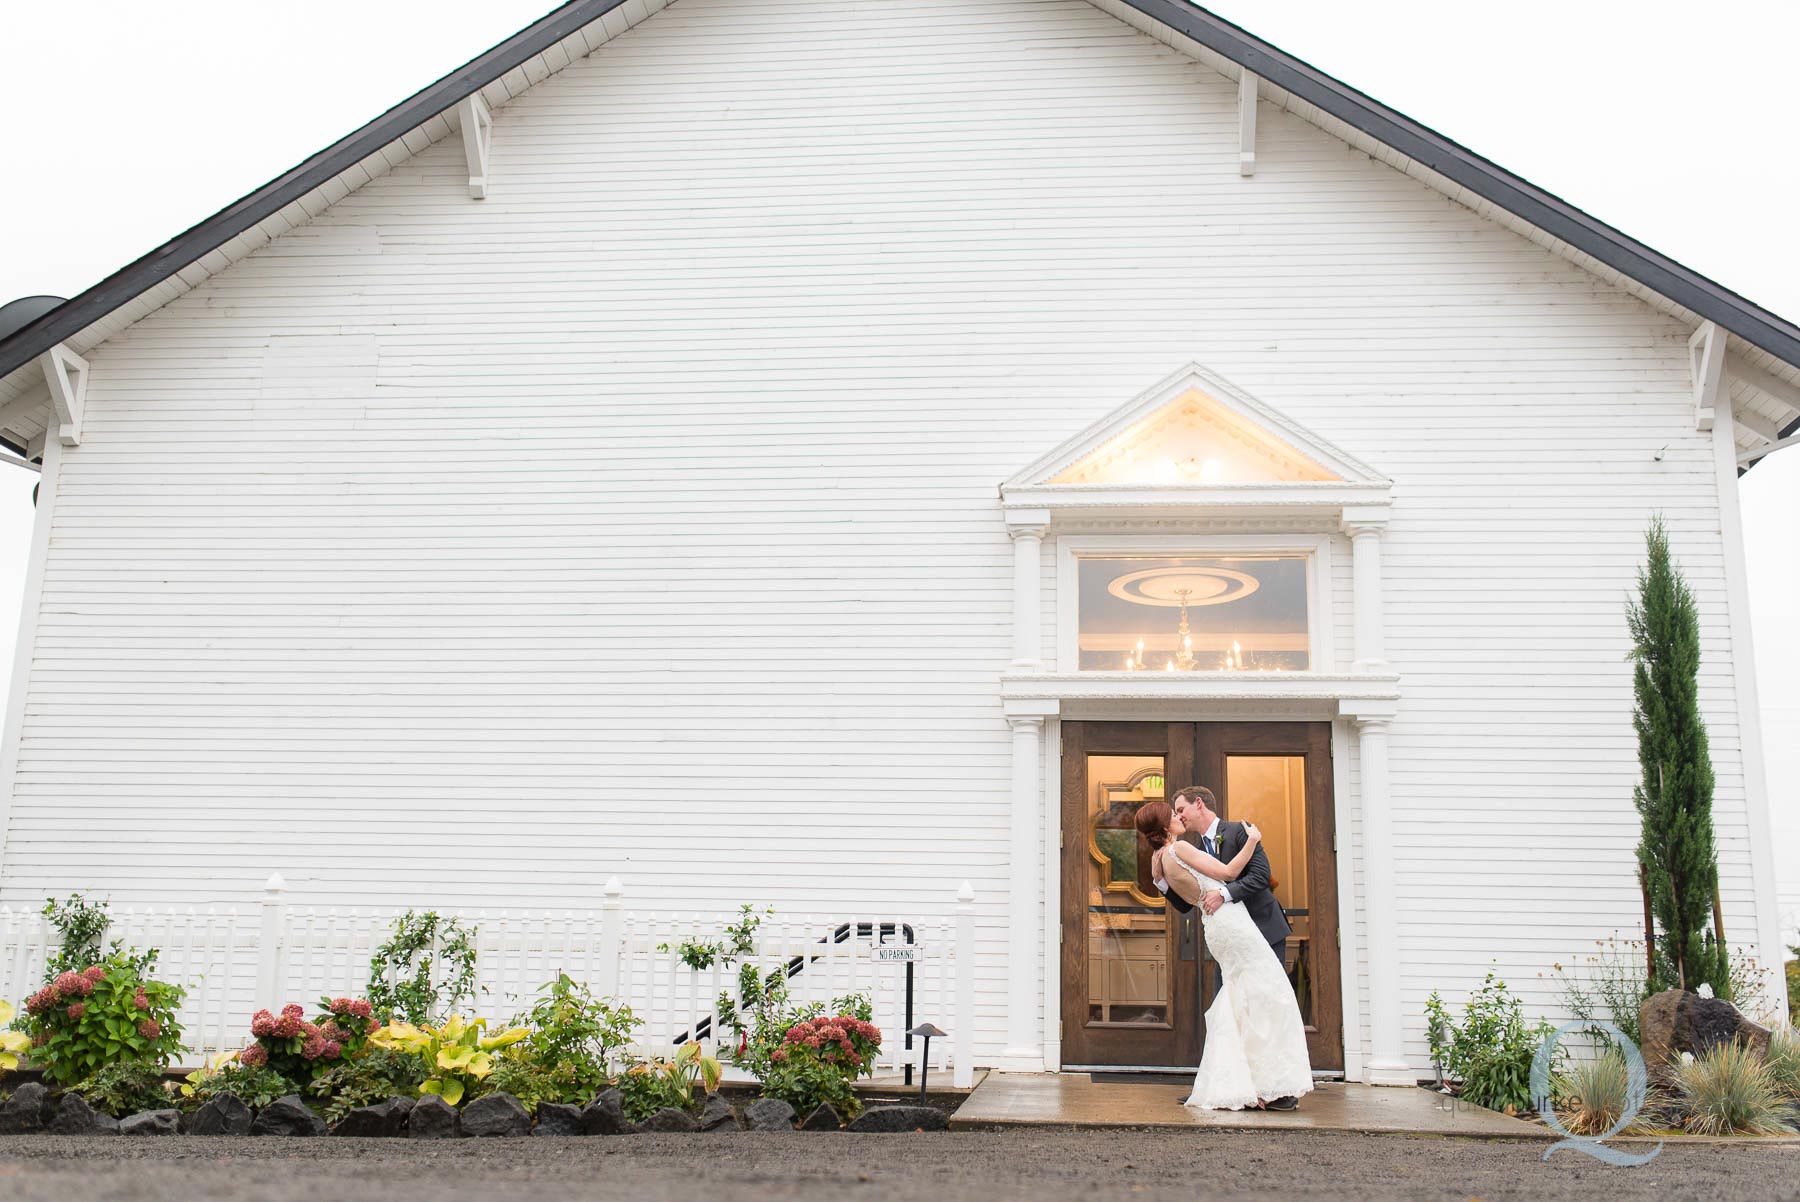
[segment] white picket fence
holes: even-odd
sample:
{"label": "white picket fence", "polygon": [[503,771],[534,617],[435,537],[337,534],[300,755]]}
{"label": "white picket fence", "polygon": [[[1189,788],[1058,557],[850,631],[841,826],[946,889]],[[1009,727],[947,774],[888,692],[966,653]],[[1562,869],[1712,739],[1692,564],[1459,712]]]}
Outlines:
{"label": "white picket fence", "polygon": [[[280,876],[271,878],[259,905],[249,909],[114,907],[106,937],[137,948],[160,948],[156,977],[188,987],[180,1015],[190,1066],[249,1042],[249,1018],[258,1009],[297,1001],[311,1012],[321,996],[366,995],[371,957],[399,914],[291,904]],[[629,908],[617,879],[608,882],[598,911],[493,910],[454,914],[475,935],[478,994],[469,1011],[501,1023],[520,1013],[560,971],[588,984],[595,994],[626,1003],[644,1020],[634,1050],[639,1055],[669,1055],[678,1043],[697,1039],[714,1054],[729,1037],[718,1020],[717,1000],[722,992],[735,993],[736,967],[692,971],[673,952],[684,937],[716,938],[734,915],[643,912]],[[922,1042],[904,1035],[917,1024],[931,1022],[951,1037],[931,1041],[931,1069],[949,1069],[957,1086],[971,1085],[973,890],[965,883],[954,902],[932,917],[776,915],[763,919],[751,961],[764,973],[785,965],[794,1001],[827,1003],[846,994],[868,995],[884,1037],[878,1073],[921,1065]],[[17,1004],[38,988],[56,935],[40,912],[0,907],[0,996]]]}

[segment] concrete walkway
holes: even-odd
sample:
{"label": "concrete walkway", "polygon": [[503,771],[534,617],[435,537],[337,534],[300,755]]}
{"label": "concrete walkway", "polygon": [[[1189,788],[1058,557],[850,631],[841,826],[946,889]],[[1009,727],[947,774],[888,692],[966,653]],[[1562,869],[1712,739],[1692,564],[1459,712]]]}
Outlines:
{"label": "concrete walkway", "polygon": [[1303,1098],[1298,1111],[1199,1111],[1180,1105],[1187,1089],[1174,1078],[1154,1077],[1139,1082],[1112,1078],[1098,1083],[1087,1074],[989,1074],[952,1118],[951,1129],[972,1130],[1022,1126],[1330,1131],[1524,1139],[1560,1139],[1545,1127],[1456,1101],[1421,1088],[1379,1087],[1339,1082],[1322,1083],[1317,1091]]}

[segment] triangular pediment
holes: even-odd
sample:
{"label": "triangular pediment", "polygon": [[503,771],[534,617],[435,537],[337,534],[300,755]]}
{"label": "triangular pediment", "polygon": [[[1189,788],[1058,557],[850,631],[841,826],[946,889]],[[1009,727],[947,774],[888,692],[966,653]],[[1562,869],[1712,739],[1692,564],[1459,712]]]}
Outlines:
{"label": "triangular pediment", "polygon": [[1053,450],[1007,482],[1006,489],[1223,489],[1235,486],[1352,485],[1387,483],[1373,469],[1202,367],[1189,365]]}

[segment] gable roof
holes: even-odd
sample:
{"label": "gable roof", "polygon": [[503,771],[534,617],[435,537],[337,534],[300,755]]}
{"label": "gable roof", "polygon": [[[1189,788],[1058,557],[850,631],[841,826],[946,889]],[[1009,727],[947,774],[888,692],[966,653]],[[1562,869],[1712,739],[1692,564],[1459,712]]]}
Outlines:
{"label": "gable roof", "polygon": [[[22,395],[36,386],[24,369],[56,343],[74,339],[78,350],[94,344],[356,187],[358,170],[365,180],[452,131],[456,103],[479,91],[491,102],[503,101],[676,0],[572,0],[293,168],[0,340],[0,441],[23,453],[12,436]],[[1693,321],[1710,320],[1762,354],[1745,375],[1781,417],[1762,417],[1781,438],[1800,430],[1800,328],[1398,112],[1187,0],[1087,0],[1175,47],[1199,51],[1214,65],[1232,64],[1264,81],[1265,95],[1333,131],[1372,140],[1401,157],[1397,163],[1474,207],[1490,206],[1544,235],[1560,249],[1664,301],[1667,308]]]}

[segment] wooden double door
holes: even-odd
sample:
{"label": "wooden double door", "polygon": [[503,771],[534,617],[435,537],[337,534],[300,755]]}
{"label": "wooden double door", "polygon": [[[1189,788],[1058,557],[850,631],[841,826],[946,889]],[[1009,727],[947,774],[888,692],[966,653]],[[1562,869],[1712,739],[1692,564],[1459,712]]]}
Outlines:
{"label": "wooden double door", "polygon": [[1184,786],[1205,785],[1215,794],[1222,819],[1255,821],[1263,833],[1275,894],[1293,925],[1284,966],[1299,999],[1314,1070],[1343,1069],[1333,797],[1329,723],[1064,721],[1062,729],[1062,1059],[1065,1068],[1189,1067],[1198,1063],[1205,1036],[1202,1016],[1214,993],[1215,970],[1206,953],[1200,913],[1179,914],[1165,902],[1150,880],[1150,849],[1133,825],[1136,811],[1150,801],[1170,801]]}

